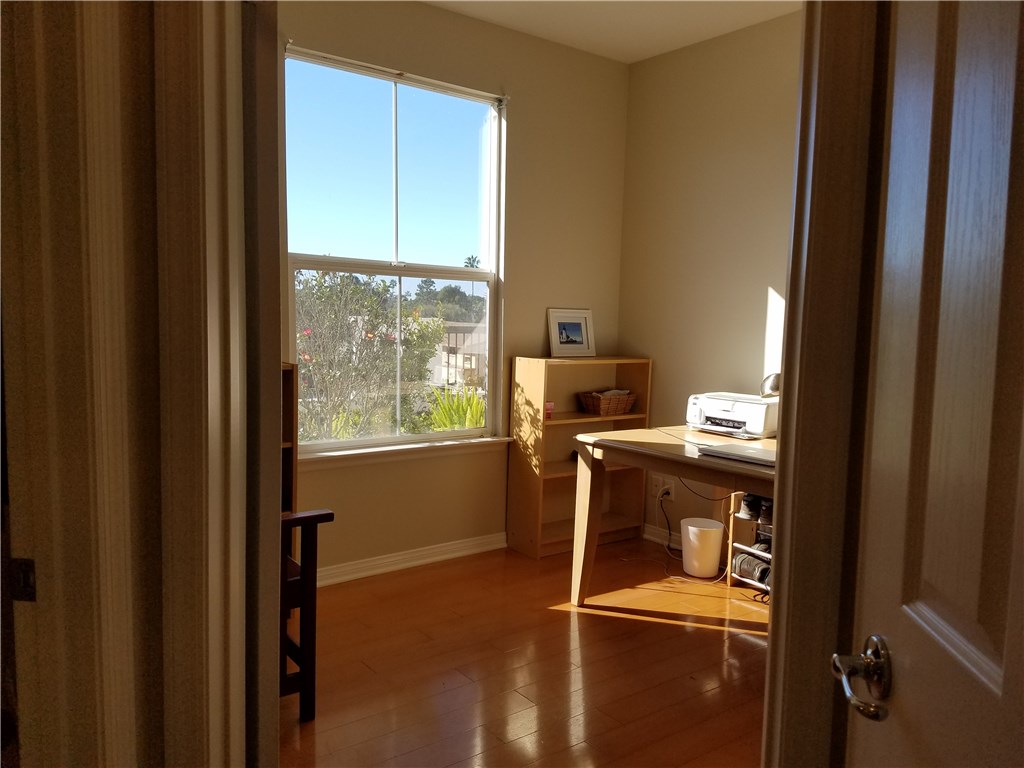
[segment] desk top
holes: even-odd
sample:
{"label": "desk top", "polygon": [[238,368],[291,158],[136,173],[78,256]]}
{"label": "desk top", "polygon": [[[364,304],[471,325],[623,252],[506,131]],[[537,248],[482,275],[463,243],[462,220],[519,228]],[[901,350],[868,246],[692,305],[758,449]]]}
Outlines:
{"label": "desk top", "polygon": [[700,454],[698,448],[699,444],[710,445],[738,444],[776,449],[776,439],[772,438],[751,441],[705,432],[685,426],[671,426],[658,428],[619,430],[575,435],[580,444],[591,446],[610,460],[630,464],[636,463],[651,469],[672,472],[674,468],[687,467],[686,474],[716,485],[724,482],[734,488],[750,485],[750,492],[760,492],[771,496],[775,475],[774,467]]}

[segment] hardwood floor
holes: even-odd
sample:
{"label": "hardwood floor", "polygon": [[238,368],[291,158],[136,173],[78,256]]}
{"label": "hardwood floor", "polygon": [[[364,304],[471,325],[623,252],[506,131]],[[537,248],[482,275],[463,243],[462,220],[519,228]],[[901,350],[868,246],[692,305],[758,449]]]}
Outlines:
{"label": "hardwood floor", "polygon": [[672,578],[684,575],[680,564],[654,543],[638,541],[600,546],[588,606],[577,610],[568,605],[570,554],[534,561],[512,552],[496,551],[319,589],[317,719],[299,725],[297,695],[281,699],[281,766],[688,766],[755,766],[759,764],[768,607],[754,598],[754,591]]}

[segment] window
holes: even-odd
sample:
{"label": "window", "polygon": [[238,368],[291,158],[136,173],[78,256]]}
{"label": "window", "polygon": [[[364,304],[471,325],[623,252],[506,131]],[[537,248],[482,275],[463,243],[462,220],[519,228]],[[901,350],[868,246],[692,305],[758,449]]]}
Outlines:
{"label": "window", "polygon": [[288,253],[294,281],[294,332],[299,375],[299,439],[306,451],[379,443],[490,435],[495,418],[493,362],[498,339],[496,326],[503,112],[501,99],[291,49],[285,64]]}

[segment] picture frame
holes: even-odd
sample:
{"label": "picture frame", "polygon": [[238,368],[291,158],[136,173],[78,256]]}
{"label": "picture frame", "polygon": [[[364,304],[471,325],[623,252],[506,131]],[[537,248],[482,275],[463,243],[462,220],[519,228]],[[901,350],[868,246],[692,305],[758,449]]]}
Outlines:
{"label": "picture frame", "polygon": [[547,316],[551,353],[551,357],[573,357],[596,356],[596,347],[594,337],[592,310],[585,309],[547,308]]}

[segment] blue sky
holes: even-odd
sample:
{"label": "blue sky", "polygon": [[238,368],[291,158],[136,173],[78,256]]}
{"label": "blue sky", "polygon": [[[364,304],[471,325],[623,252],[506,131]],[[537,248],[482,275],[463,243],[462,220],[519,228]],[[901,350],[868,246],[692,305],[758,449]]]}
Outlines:
{"label": "blue sky", "polygon": [[[393,249],[392,128],[392,82],[293,59],[286,60],[286,120],[288,247],[291,252],[391,261]],[[398,88],[399,261],[461,267],[469,255],[476,255],[484,266],[486,254],[479,253],[484,142],[490,105],[401,84]]]}

